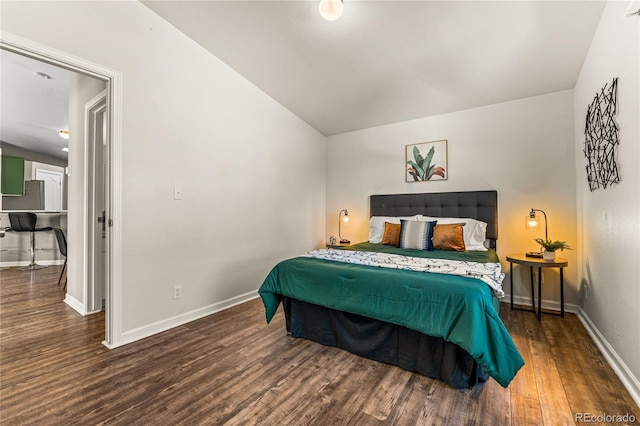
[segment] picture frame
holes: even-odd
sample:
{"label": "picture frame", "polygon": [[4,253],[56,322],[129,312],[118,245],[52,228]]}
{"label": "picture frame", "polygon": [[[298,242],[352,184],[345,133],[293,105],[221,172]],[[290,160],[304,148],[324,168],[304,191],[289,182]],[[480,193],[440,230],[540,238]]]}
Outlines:
{"label": "picture frame", "polygon": [[448,153],[447,140],[434,141],[415,144],[406,145],[405,150],[405,177],[407,183],[416,182],[430,182],[448,179]]}

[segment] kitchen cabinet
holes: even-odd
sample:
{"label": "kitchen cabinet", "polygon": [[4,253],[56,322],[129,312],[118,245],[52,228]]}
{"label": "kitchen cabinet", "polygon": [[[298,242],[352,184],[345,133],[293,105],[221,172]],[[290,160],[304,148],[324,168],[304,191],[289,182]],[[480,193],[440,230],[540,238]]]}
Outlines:
{"label": "kitchen cabinet", "polygon": [[24,157],[4,156],[4,154],[1,158],[0,192],[4,196],[11,195],[20,196],[24,195]]}

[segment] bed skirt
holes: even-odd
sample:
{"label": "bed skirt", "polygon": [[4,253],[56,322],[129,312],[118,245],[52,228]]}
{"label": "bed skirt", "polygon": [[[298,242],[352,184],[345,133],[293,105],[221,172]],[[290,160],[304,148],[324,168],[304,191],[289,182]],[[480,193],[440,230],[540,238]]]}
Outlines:
{"label": "bed skirt", "polygon": [[416,372],[431,378],[439,379],[455,388],[469,388],[486,381],[489,377],[471,356],[460,347],[441,338],[425,335],[405,327],[362,316],[339,311],[285,297],[282,301],[285,313],[287,330],[293,337],[306,339],[329,346],[341,348],[359,356],[397,366],[409,371]]}

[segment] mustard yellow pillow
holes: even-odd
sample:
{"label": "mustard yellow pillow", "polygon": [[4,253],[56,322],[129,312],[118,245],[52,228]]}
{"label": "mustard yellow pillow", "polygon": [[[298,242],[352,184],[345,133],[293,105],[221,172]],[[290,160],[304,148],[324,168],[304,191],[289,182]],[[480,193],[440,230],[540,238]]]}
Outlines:
{"label": "mustard yellow pillow", "polygon": [[401,228],[401,224],[396,224],[385,222],[385,228],[382,240],[382,245],[392,245],[398,247],[399,243]]}
{"label": "mustard yellow pillow", "polygon": [[461,251],[466,251],[466,249],[463,237],[463,226],[460,224],[440,224],[435,226],[433,238],[433,243],[434,249],[440,250]]}

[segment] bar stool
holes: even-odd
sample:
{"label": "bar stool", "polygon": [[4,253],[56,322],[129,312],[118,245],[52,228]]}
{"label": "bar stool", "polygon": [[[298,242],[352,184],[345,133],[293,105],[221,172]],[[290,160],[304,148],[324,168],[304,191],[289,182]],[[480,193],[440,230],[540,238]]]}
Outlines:
{"label": "bar stool", "polygon": [[37,220],[37,216],[35,213],[27,212],[9,212],[9,218],[11,227],[6,231],[21,232],[31,232],[31,242],[30,246],[31,254],[31,263],[27,266],[15,269],[19,271],[31,271],[48,267],[45,265],[39,265],[35,263],[35,232],[50,231],[54,228],[49,227],[39,228],[36,227]]}
{"label": "bar stool", "polygon": [[[60,253],[65,257],[65,259],[58,282],[59,287],[62,279],[62,278],[67,266],[67,243],[65,235],[62,229],[58,228],[53,228],[54,232],[56,236]],[[67,285],[67,276],[65,276],[65,281],[64,285],[63,290],[66,291]]]}

